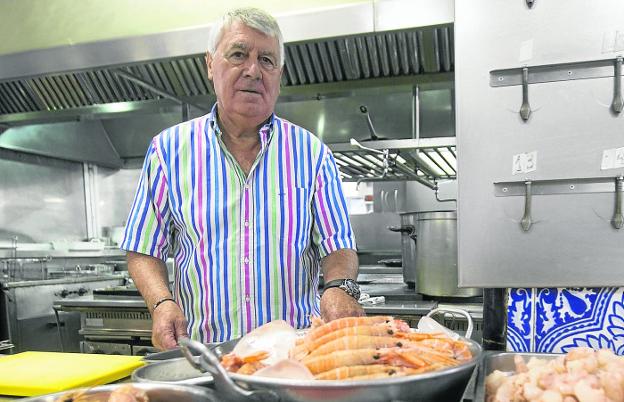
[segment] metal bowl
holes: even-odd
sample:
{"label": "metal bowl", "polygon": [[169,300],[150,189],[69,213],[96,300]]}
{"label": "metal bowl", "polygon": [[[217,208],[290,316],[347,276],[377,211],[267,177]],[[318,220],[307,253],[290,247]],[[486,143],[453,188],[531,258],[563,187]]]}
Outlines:
{"label": "metal bowl", "polygon": [[[217,402],[224,400],[216,396],[216,393],[212,390],[205,388],[181,385],[148,383],[133,383],[132,385],[147,392],[150,402],[169,402],[173,401],[180,402]],[[113,384],[112,385],[100,386],[84,390],[83,399],[92,402],[107,402],[111,392],[122,386],[128,384]],[[55,402],[61,397],[71,391],[64,391],[57,393],[34,397],[20,400],[23,402]],[[79,391],[77,389],[72,391]]]}
{"label": "metal bowl", "polygon": [[209,373],[203,373],[199,370],[193,367],[185,357],[179,357],[166,360],[158,361],[144,366],[137,369],[132,373],[132,380],[136,382],[147,383],[152,383],[156,382],[161,383],[195,385],[209,385],[213,383],[213,376]]}

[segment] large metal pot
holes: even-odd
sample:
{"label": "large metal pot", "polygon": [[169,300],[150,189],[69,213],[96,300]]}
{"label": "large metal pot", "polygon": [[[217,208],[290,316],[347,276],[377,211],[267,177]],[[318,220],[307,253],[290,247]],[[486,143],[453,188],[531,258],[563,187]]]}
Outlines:
{"label": "large metal pot", "polygon": [[[137,388],[145,390],[149,398],[150,402],[218,402],[223,400],[217,396],[214,391],[206,388],[187,386],[166,384],[146,383],[137,383],[132,385]],[[20,400],[23,402],[57,402],[62,400],[61,397],[71,392],[79,391],[81,394],[80,398],[68,399],[67,400],[98,402],[107,402],[112,391],[126,384],[115,384],[79,390],[67,391],[24,399]]]}
{"label": "large metal pot", "polygon": [[468,297],[481,295],[482,290],[475,288],[458,288],[457,251],[457,218],[456,211],[422,211],[414,214],[416,230],[415,243],[416,248],[415,265],[417,276],[417,291],[422,294],[441,297]]}
{"label": "large metal pot", "polygon": [[401,233],[402,268],[404,281],[410,288],[416,288],[416,244],[414,240],[416,233],[416,213],[400,213],[401,221],[401,226],[388,226],[388,230]]}
{"label": "large metal pot", "polygon": [[362,381],[348,381],[294,380],[270,378],[228,373],[222,367],[217,356],[232,350],[238,340],[228,341],[213,349],[203,348],[203,344],[188,340],[180,343],[188,350],[195,352],[204,349],[199,357],[190,357],[198,367],[211,372],[215,381],[214,385],[218,393],[229,400],[242,402],[251,398],[269,402],[318,402],[330,400],[337,402],[372,402],[396,400],[405,400],[421,402],[448,401],[456,401],[460,400],[473,371],[481,356],[481,348],[475,341],[462,339],[469,343],[474,358],[458,366],[434,372],[398,378]]}

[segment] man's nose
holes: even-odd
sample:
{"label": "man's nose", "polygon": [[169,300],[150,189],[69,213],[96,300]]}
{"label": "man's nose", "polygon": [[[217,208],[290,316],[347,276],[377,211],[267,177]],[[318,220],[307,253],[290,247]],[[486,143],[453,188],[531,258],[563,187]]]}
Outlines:
{"label": "man's nose", "polygon": [[246,77],[253,79],[257,79],[258,80],[262,78],[262,72],[259,63],[258,59],[253,57],[249,57],[246,62],[245,67],[244,73]]}

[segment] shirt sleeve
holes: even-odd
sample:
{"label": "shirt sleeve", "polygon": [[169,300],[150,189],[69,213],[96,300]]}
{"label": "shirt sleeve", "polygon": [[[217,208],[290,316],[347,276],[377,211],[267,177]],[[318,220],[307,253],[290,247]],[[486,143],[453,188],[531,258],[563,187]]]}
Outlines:
{"label": "shirt sleeve", "polygon": [[166,261],[169,250],[169,243],[170,215],[167,180],[158,153],[154,140],[149,147],[142,170],[137,189],[127,221],[123,241],[119,247],[124,250],[149,255]]}
{"label": "shirt sleeve", "polygon": [[356,249],[355,239],[350,222],[339,173],[333,156],[330,150],[326,148],[319,172],[316,178],[315,189],[313,200],[313,213],[314,217],[313,234],[314,243],[318,246],[321,258],[339,249]]}

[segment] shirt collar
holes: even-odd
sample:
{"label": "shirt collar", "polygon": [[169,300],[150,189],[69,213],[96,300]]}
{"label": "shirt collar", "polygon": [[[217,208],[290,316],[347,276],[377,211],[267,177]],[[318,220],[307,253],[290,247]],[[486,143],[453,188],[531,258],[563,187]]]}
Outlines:
{"label": "shirt collar", "polygon": [[[275,122],[276,118],[275,113],[272,113],[270,117],[267,120],[261,127],[258,132],[261,145],[261,150],[264,151],[269,144],[272,138],[274,129]],[[217,116],[218,114],[217,103],[215,103],[211,110],[210,114],[208,116],[208,123],[210,128],[212,129],[219,139],[221,139],[222,133],[218,125],[218,121]]]}

